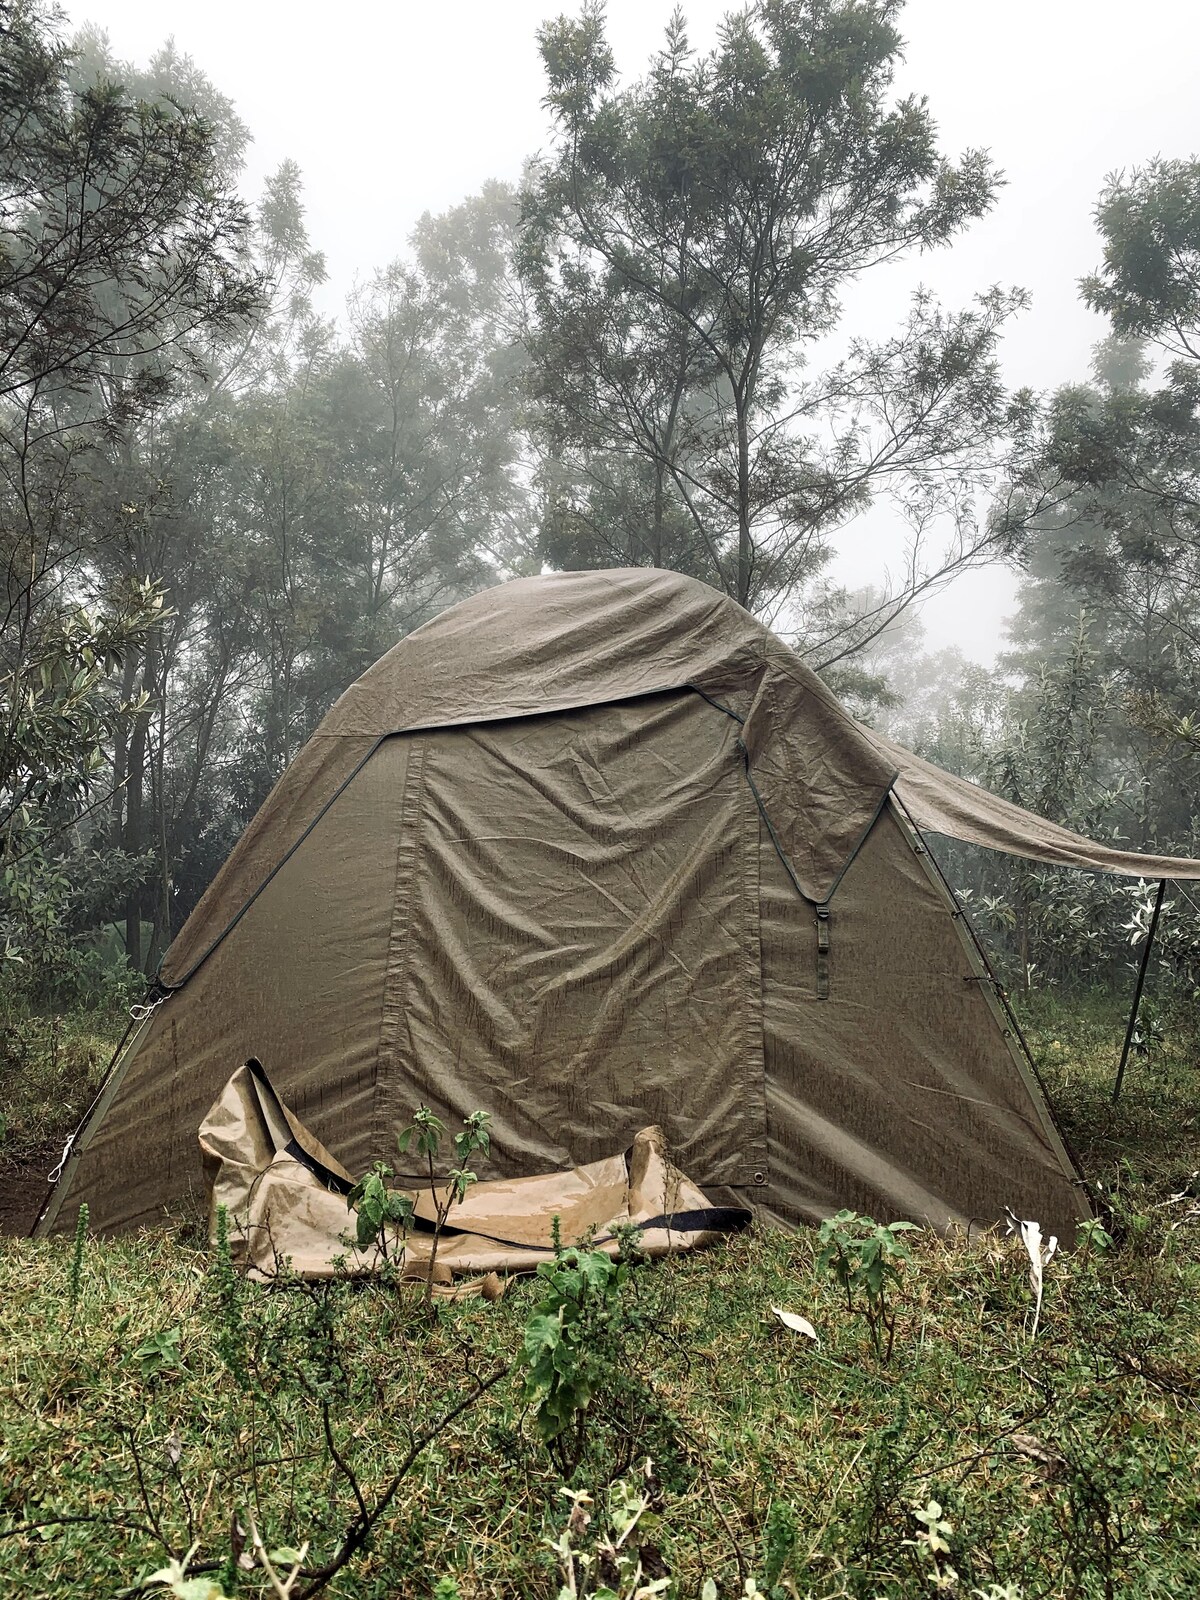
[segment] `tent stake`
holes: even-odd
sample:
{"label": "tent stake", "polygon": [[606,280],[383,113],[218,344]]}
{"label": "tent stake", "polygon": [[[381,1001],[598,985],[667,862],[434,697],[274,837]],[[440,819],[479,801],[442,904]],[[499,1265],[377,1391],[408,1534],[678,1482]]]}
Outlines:
{"label": "tent stake", "polygon": [[1120,1062],[1112,1095],[1112,1104],[1117,1104],[1121,1090],[1130,1050],[1136,1027],[1145,980],[1168,880],[1164,879],[1159,882],[1157,894],[1139,969]]}

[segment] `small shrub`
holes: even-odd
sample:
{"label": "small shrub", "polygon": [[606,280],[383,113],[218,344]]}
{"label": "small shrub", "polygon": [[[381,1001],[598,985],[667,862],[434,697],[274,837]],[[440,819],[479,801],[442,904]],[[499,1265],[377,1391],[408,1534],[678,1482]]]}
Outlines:
{"label": "small shrub", "polygon": [[536,1405],[537,1430],[569,1479],[583,1457],[587,1414],[594,1393],[604,1380],[612,1355],[612,1326],[620,1292],[630,1268],[597,1251],[569,1247],[558,1252],[552,1262],[543,1263],[536,1269],[547,1291],[525,1324],[521,1362],[525,1369],[525,1399]]}
{"label": "small shrub", "polygon": [[368,1251],[374,1246],[384,1267],[398,1264],[402,1258],[415,1211],[414,1203],[408,1196],[388,1188],[387,1181],[393,1174],[393,1168],[377,1161],[351,1191],[347,1198],[347,1208],[355,1212],[356,1224],[354,1241],[359,1251]]}
{"label": "small shrub", "polygon": [[[414,1115],[412,1123],[397,1136],[399,1154],[406,1155],[411,1147],[426,1164],[426,1174],[434,1211],[433,1233],[426,1284],[426,1304],[432,1303],[435,1269],[440,1240],[452,1205],[462,1202],[470,1186],[478,1180],[467,1164],[478,1152],[486,1156],[490,1148],[489,1113],[477,1109],[465,1117],[463,1131],[453,1136],[456,1163],[439,1186],[435,1168],[446,1126],[428,1107],[420,1106]],[[360,1252],[376,1247],[385,1269],[400,1265],[415,1218],[415,1202],[406,1194],[389,1188],[387,1180],[394,1175],[392,1167],[378,1161],[350,1192],[346,1205],[357,1214],[355,1241]]]}
{"label": "small shrub", "polygon": [[68,1296],[69,1316],[73,1318],[78,1307],[82,1284],[83,1263],[89,1223],[89,1208],[86,1201],[79,1206],[73,1243],[68,1285]]}
{"label": "small shrub", "polygon": [[627,1479],[613,1483],[606,1497],[604,1527],[594,1522],[592,1497],[585,1490],[564,1488],[561,1492],[571,1503],[566,1525],[558,1537],[545,1542],[553,1553],[562,1583],[558,1600],[589,1596],[594,1600],[650,1600],[672,1588],[672,1580],[657,1548],[643,1538],[659,1521],[653,1509],[653,1466],[648,1458],[644,1467],[645,1484],[639,1487]]}
{"label": "small shrub", "polygon": [[61,1147],[76,1128],[100,1084],[115,1045],[129,1018],[123,1013],[81,1013],[49,1017],[27,1013],[5,1002],[11,997],[0,995],[0,1124],[4,1129],[0,1145],[0,1167],[38,1160]]}
{"label": "small shrub", "polygon": [[767,1594],[774,1600],[785,1600],[787,1592],[780,1582],[792,1567],[796,1551],[798,1536],[795,1513],[788,1502],[774,1499],[769,1506],[763,1533],[763,1571]]}
{"label": "small shrub", "polygon": [[217,1209],[216,1249],[213,1266],[213,1277],[216,1288],[218,1305],[217,1350],[226,1366],[243,1387],[248,1381],[246,1361],[246,1338],[242,1312],[242,1295],[243,1281],[233,1261],[227,1208],[221,1204]]}
{"label": "small shrub", "polygon": [[534,1404],[537,1430],[560,1471],[569,1482],[587,1458],[593,1483],[614,1481],[651,1455],[673,1479],[683,1466],[673,1417],[661,1402],[650,1378],[653,1353],[673,1320],[666,1275],[632,1270],[630,1262],[636,1258],[635,1231],[624,1230],[620,1260],[581,1245],[563,1249],[555,1228],[556,1256],[536,1269],[543,1294],[525,1323],[518,1368],[524,1373],[524,1399]]}
{"label": "small shrub", "polygon": [[892,1295],[900,1280],[900,1263],[910,1261],[912,1256],[901,1235],[917,1225],[903,1221],[883,1225],[847,1209],[821,1223],[818,1239],[817,1267],[832,1276],[844,1292],[848,1311],[860,1311],[865,1318],[876,1354],[886,1361],[891,1357],[895,1332],[895,1310]]}

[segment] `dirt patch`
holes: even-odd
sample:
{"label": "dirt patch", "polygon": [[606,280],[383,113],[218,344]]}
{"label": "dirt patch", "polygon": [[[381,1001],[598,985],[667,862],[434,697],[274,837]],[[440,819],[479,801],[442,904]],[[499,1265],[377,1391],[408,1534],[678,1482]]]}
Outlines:
{"label": "dirt patch", "polygon": [[58,1149],[48,1150],[33,1161],[10,1166],[0,1166],[0,1236],[27,1236],[51,1187],[46,1176],[53,1168],[58,1157]]}

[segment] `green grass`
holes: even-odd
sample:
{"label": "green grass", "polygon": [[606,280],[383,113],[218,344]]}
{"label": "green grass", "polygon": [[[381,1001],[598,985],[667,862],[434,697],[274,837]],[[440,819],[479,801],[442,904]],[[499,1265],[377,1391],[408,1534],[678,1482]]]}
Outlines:
{"label": "green grass", "polygon": [[0,1005],[0,1171],[37,1158],[64,1142],[76,1128],[98,1087],[128,1018],[123,1012],[85,1011],[50,1017],[32,1014],[20,1008]]}
{"label": "green grass", "polygon": [[[1195,1091],[1182,1044],[1134,1065],[1119,1113],[1106,1106],[1121,1031],[1115,1013],[1087,1006],[1070,1019],[1047,1011],[1024,1019],[1076,1145],[1114,1195],[1119,1249],[1050,1263],[1041,1328],[1032,1342],[1027,1260],[1014,1240],[949,1241],[919,1234],[899,1292],[896,1350],[889,1364],[872,1354],[865,1323],[816,1269],[814,1234],[751,1233],[714,1250],[639,1269],[630,1278],[631,1316],[577,1481],[597,1499],[585,1549],[605,1525],[607,1479],[652,1455],[658,1482],[644,1537],[688,1598],[711,1576],[723,1596],[739,1595],[747,1573],[787,1597],[970,1595],[998,1583],[1023,1596],[1084,1600],[1200,1593],[1200,1202],[1170,1199],[1196,1154]],[[71,1306],[72,1241],[10,1242],[0,1252],[0,1571],[21,1598],[111,1595],[198,1542],[196,1562],[221,1562],[229,1552],[231,1518],[254,1516],[269,1544],[312,1542],[309,1566],[327,1558],[355,1505],[325,1436],[321,1399],[328,1405],[332,1443],[371,1499],[422,1426],[464,1397],[471,1378],[514,1360],[538,1286],[520,1281],[501,1302],[446,1305],[431,1326],[411,1293],[338,1285],[321,1297],[244,1288],[232,1310],[208,1254],[182,1235],[85,1243],[77,1305]],[[464,1598],[557,1596],[559,1581],[546,1540],[562,1533],[569,1505],[515,1378],[504,1378],[425,1450],[381,1521],[371,1550],[337,1576],[327,1593],[347,1597],[427,1596],[448,1576]],[[951,1528],[937,1589],[914,1514],[933,1499]],[[812,1319],[820,1345],[782,1328],[769,1308],[778,1305]],[[261,1570],[242,1573],[238,1594],[268,1593]],[[230,1370],[244,1359],[254,1377],[243,1385]]]}
{"label": "green grass", "polygon": [[1125,1031],[1127,998],[1091,994],[1065,1001],[1056,995],[1034,995],[1019,1011],[1027,1039],[1061,1123],[1087,1178],[1110,1189],[1135,1183],[1144,1203],[1184,1188],[1200,1168],[1200,1033],[1187,1005],[1165,1019],[1163,1038],[1145,1056],[1131,1052],[1119,1101],[1114,1107],[1112,1096]]}

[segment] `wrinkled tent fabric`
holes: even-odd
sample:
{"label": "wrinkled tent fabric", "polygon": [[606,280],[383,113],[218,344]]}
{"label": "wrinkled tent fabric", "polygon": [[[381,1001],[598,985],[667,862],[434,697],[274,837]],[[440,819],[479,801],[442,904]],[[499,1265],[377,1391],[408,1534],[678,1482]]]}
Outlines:
{"label": "wrinkled tent fabric", "polygon": [[894,790],[911,818],[921,829],[1046,864],[1148,879],[1200,880],[1200,863],[1192,859],[1141,854],[1101,844],[1028,812],[969,781],[948,773],[868,729],[862,730],[884,760],[894,762],[897,769]]}
{"label": "wrinkled tent fabric", "polygon": [[[194,1132],[234,1066],[257,1054],[302,1122],[356,1171],[385,1154],[419,1102],[452,1123],[479,1107],[494,1117],[489,1179],[582,1166],[630,1145],[640,1128],[661,1125],[673,1158],[695,1183],[785,1222],[817,1219],[842,1206],[947,1227],[1000,1220],[1007,1206],[1066,1238],[1087,1207],[1046,1103],[919,833],[920,824],[1037,858],[1147,875],[1164,865],[1078,839],[919,762],[861,727],[781,641],[725,596],[678,574],[635,570],[550,575],[506,584],[463,601],[400,643],[345,693],[283,776],[168,952],[160,975],[166,997],[129,1043],[73,1147],[39,1231],[59,1225],[65,1202],[87,1201],[98,1228],[127,1229],[186,1206],[202,1189]],[[1200,864],[1170,862],[1172,876],[1200,876]]]}
{"label": "wrinkled tent fabric", "polygon": [[[438,1244],[437,1264],[451,1274],[528,1271],[552,1256],[555,1218],[564,1244],[584,1241],[612,1256],[620,1252],[619,1230],[633,1225],[640,1229],[639,1250],[652,1257],[699,1248],[749,1223],[749,1210],[711,1207],[703,1193],[668,1161],[659,1128],[641,1129],[629,1150],[562,1173],[475,1184],[453,1208]],[[255,1278],[267,1280],[289,1270],[309,1279],[331,1278],[338,1269],[361,1275],[378,1271],[383,1261],[377,1246],[363,1252],[345,1243],[355,1221],[346,1204],[353,1178],[280,1101],[259,1062],[251,1060],[233,1074],[200,1125],[199,1142],[209,1188],[209,1234],[215,1237],[217,1208],[226,1208],[233,1258]],[[396,1182],[415,1204],[416,1224],[404,1247],[403,1265],[407,1275],[428,1277],[435,1210],[427,1184]]]}

